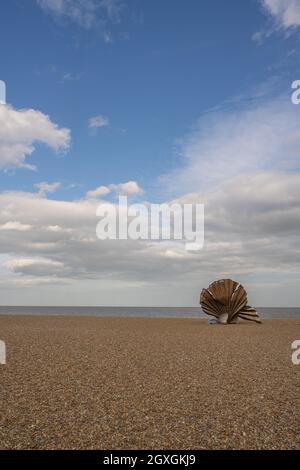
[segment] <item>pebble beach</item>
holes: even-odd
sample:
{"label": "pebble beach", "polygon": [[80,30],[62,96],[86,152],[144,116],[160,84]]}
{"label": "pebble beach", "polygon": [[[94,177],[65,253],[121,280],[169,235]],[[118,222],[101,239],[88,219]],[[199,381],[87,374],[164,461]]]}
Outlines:
{"label": "pebble beach", "polygon": [[203,319],[117,318],[0,315],[0,339],[5,341],[7,352],[7,365],[0,365],[0,449],[263,449],[300,449],[300,366],[293,365],[291,343],[300,337],[300,320],[265,320],[262,325],[249,323],[221,326],[210,326]]}

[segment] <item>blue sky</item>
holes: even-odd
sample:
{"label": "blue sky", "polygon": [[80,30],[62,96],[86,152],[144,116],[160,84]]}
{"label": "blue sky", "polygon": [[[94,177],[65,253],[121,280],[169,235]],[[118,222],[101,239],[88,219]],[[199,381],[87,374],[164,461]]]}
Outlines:
{"label": "blue sky", "polygon": [[[248,172],[254,183],[263,180],[271,192],[257,203],[246,201],[240,211],[250,210],[249,219],[268,209],[265,199],[273,200],[274,177],[281,183],[287,178],[283,193],[289,185],[298,189],[294,179],[298,176],[297,156],[289,163],[282,165],[284,158],[276,153],[279,146],[285,153],[284,129],[289,129],[289,121],[300,112],[290,103],[291,83],[298,78],[300,7],[298,0],[227,0],[167,0],[161,1],[123,0],[4,0],[1,6],[0,46],[1,50],[0,78],[7,83],[7,104],[18,113],[22,110],[33,110],[49,117],[48,127],[25,138],[25,144],[34,147],[10,161],[5,146],[0,174],[0,186],[6,204],[9,193],[12,201],[23,193],[23,201],[35,197],[40,183],[56,184],[51,190],[39,195],[41,208],[51,200],[78,205],[86,203],[86,194],[98,187],[135,181],[143,190],[143,198],[154,203],[198,192],[198,199],[208,201],[208,222],[218,214],[219,201],[213,202],[226,186],[233,173],[226,170],[233,163],[238,178]],[[12,303],[10,279],[15,283],[13,295],[17,303],[41,303],[41,295],[48,303],[56,291],[59,303],[67,303],[71,292],[78,292],[79,281],[81,296],[75,303],[113,304],[116,287],[129,293],[125,304],[151,304],[154,295],[158,304],[166,304],[182,282],[180,275],[174,277],[174,285],[164,286],[162,280],[156,281],[157,271],[161,271],[160,260],[155,265],[151,251],[146,260],[139,260],[140,250],[132,252],[133,266],[127,271],[124,267],[125,260],[114,269],[89,267],[81,279],[78,269],[70,265],[65,252],[41,250],[31,251],[29,239],[22,247],[17,239],[13,247],[4,240],[2,254],[4,262],[2,287],[6,303]],[[266,267],[260,266],[259,274],[248,258],[252,252],[247,243],[257,243],[255,254],[261,260],[259,244],[272,235],[270,225],[260,234],[254,233],[247,242],[241,235],[231,243],[243,243],[243,253],[232,251],[232,258],[217,266],[202,265],[201,257],[185,260],[174,269],[190,276],[183,294],[174,300],[174,304],[193,305],[200,285],[221,274],[240,277],[257,295],[257,303],[268,305],[273,302],[273,293],[281,283],[288,285],[295,306],[298,266],[287,267],[290,254],[280,260],[267,256]],[[21,259],[43,261],[45,270],[50,262],[63,264],[67,286],[59,295],[57,286],[64,277],[52,272],[21,270]],[[208,225],[208,242],[222,246],[239,231],[231,220],[231,232],[222,238]],[[8,220],[4,210],[3,226],[10,221],[34,227],[30,209],[27,216],[14,213]],[[135,294],[140,271],[149,258],[153,265],[143,281],[139,299]],[[276,210],[281,223],[277,233],[287,226],[282,200]],[[273,131],[267,143],[263,140],[262,125],[270,123]],[[231,162],[225,150],[230,151],[230,144],[240,154],[238,162]],[[112,279],[111,284],[98,294],[99,283],[103,277]],[[284,238],[295,249],[295,233],[289,231]],[[227,210],[233,216],[232,198],[243,199],[240,193],[231,197]],[[252,154],[243,151],[244,142],[250,148],[254,140],[256,145]],[[29,122],[32,117],[29,112],[26,125],[38,126],[40,117],[35,115],[37,125]],[[28,283],[35,286],[30,295],[24,292]],[[268,241],[274,251],[281,239]],[[294,120],[291,141],[296,138],[297,128]],[[297,200],[297,193],[286,195],[286,200]],[[38,226],[45,225],[36,213],[34,219]],[[209,171],[220,172],[209,181]],[[267,284],[266,294],[259,290],[261,284]],[[260,119],[262,124],[259,129],[251,125]],[[107,266],[114,266],[114,259],[107,258]],[[234,264],[233,272],[228,271],[228,263]],[[49,226],[57,225],[50,215]],[[225,128],[228,139],[221,135]],[[174,267],[166,265],[166,272]]]}
{"label": "blue sky", "polygon": [[[1,173],[1,184],[8,189],[21,185],[23,190],[31,190],[33,184],[43,180],[60,180],[67,186],[74,184],[81,185],[74,191],[62,191],[62,197],[79,197],[92,186],[132,179],[137,180],[151,191],[156,178],[177,165],[174,143],[188,132],[202,113],[230,98],[256,86],[275,74],[267,68],[282,59],[292,45],[275,35],[265,47],[258,47],[252,39],[254,32],[263,28],[266,20],[256,1],[191,1],[186,4],[180,0],[159,2],[128,1],[120,11],[120,23],[108,22],[108,30],[112,36],[112,43],[106,43],[102,36],[103,26],[84,28],[67,18],[55,18],[37,6],[36,1],[22,1],[4,2],[1,14],[3,19],[0,36],[2,46],[1,63],[2,78],[8,83],[8,102],[19,108],[34,108],[48,114],[55,123],[72,130],[72,148],[64,158],[56,158],[44,147],[38,149],[29,160],[38,166],[38,173],[18,172],[12,177]],[[110,125],[99,130],[95,136],[90,134],[87,123],[89,118],[97,115],[108,116]]]}

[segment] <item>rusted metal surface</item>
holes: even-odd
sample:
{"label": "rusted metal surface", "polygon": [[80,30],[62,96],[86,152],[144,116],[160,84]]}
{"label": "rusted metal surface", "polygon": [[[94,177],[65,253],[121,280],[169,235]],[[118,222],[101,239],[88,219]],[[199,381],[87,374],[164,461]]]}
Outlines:
{"label": "rusted metal surface", "polygon": [[259,315],[255,309],[248,305],[247,293],[242,285],[237,282],[230,279],[224,279],[213,282],[207,289],[203,289],[201,293],[200,300],[201,307],[204,313],[214,316],[220,323],[236,323],[239,318],[260,323],[261,323]]}

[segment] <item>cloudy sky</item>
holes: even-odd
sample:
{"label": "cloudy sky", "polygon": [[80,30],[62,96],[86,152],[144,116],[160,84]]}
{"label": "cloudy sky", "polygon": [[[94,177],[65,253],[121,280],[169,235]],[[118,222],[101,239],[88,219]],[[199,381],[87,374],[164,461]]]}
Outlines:
{"label": "cloudy sky", "polygon": [[[230,277],[242,282],[249,292],[251,303],[257,306],[300,306],[300,252],[299,243],[300,221],[300,106],[291,103],[292,83],[300,77],[300,0],[163,0],[2,0],[1,6],[0,52],[0,79],[6,82],[8,103],[0,105],[0,304],[5,305],[144,305],[197,306],[200,289],[217,278]],[[160,203],[174,201],[205,204],[205,246],[200,252],[187,252],[181,243],[169,242],[97,240],[97,206],[104,201],[116,204],[118,194],[126,194],[132,202]]]}

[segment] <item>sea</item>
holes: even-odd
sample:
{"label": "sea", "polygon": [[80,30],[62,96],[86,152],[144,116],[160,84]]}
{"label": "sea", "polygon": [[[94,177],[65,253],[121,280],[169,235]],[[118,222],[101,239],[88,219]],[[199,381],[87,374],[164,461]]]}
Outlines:
{"label": "sea", "polygon": [[[201,318],[206,319],[210,318],[202,312],[201,308],[197,307],[110,307],[98,306],[92,307],[52,306],[48,307],[42,306],[0,306],[0,315],[39,315],[70,316],[76,316],[115,317],[145,317],[168,318]],[[300,319],[300,308],[278,308],[264,307],[257,309],[262,319]]]}

